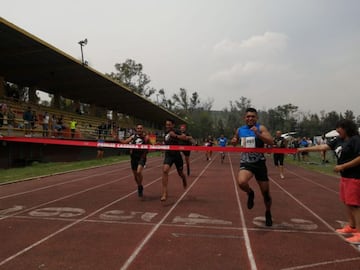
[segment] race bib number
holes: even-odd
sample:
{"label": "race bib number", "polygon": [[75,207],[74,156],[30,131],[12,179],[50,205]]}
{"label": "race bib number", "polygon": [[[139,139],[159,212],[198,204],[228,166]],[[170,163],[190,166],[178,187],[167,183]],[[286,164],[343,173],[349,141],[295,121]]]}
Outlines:
{"label": "race bib number", "polygon": [[255,145],[255,137],[245,137],[241,138],[241,146],[245,148],[253,148],[257,147]]}

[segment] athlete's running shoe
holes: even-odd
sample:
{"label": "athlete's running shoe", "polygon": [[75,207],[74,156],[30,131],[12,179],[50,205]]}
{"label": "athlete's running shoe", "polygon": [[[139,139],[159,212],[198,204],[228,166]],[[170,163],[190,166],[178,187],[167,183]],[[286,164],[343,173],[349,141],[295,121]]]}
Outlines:
{"label": "athlete's running shoe", "polygon": [[138,197],[143,197],[143,187],[144,186],[140,185],[138,187]]}
{"label": "athlete's running shoe", "polygon": [[251,188],[250,191],[248,193],[247,207],[248,209],[252,209],[254,205],[254,192]]}
{"label": "athlete's running shoe", "polygon": [[345,234],[358,233],[357,229],[356,228],[352,228],[351,226],[347,224],[347,225],[340,229],[336,229],[336,232],[340,234]]}
{"label": "athlete's running shoe", "polygon": [[265,225],[268,226],[272,226],[272,216],[270,210],[267,210],[265,213]]}
{"label": "athlete's running shoe", "polygon": [[352,244],[360,244],[360,233],[358,232],[356,233],[354,233],[352,237],[346,239],[346,241]]}

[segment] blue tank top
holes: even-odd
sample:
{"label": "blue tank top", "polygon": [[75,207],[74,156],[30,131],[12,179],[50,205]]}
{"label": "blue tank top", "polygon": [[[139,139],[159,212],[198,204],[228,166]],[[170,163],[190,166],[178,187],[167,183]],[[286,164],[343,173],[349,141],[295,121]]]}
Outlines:
{"label": "blue tank top", "polygon": [[[248,125],[243,125],[245,126],[241,126],[238,130],[238,136],[240,140],[240,144],[242,147],[249,148],[263,148],[264,146],[264,142],[258,138],[254,132],[252,131]],[[241,163],[253,163],[257,162],[261,160],[265,160],[265,157],[263,153],[250,152],[248,153],[241,153]],[[257,123],[255,126],[256,126],[259,131],[260,129],[260,124]]]}

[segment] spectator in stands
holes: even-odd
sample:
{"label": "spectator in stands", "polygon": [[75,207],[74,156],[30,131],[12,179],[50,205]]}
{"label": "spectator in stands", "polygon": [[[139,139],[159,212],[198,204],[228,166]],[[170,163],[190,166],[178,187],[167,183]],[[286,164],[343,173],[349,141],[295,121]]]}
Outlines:
{"label": "spectator in stands", "polygon": [[50,127],[52,131],[52,137],[55,137],[57,133],[57,119],[55,114],[53,114],[51,118],[51,122],[50,123],[51,127]]}
{"label": "spectator in stands", "polygon": [[8,107],[7,114],[7,118],[8,132],[8,136],[12,136],[13,134],[13,129],[15,126],[15,114],[12,110],[11,107]]}
{"label": "spectator in stands", "polygon": [[70,124],[71,138],[74,138],[75,137],[77,122],[74,118],[71,118]]}
{"label": "spectator in stands", "polygon": [[25,136],[31,136],[31,123],[33,119],[31,108],[30,105],[25,112],[24,110],[23,117],[25,133]]}
{"label": "spectator in stands", "polygon": [[106,126],[106,131],[105,135],[111,135],[112,127],[112,122],[109,120],[108,119]]}
{"label": "spectator in stands", "polygon": [[50,117],[47,111],[46,110],[43,116],[42,122],[43,130],[43,134],[42,132],[43,137],[48,137],[49,133],[48,134],[49,127],[49,123]]}
{"label": "spectator in stands", "polygon": [[4,123],[4,116],[2,108],[3,108],[3,104],[0,104],[0,127],[2,127]]}
{"label": "spectator in stands", "polygon": [[36,122],[38,121],[37,116],[37,114],[35,110],[32,111],[31,126],[31,130],[34,130],[36,127]]}
{"label": "spectator in stands", "polygon": [[62,132],[64,128],[63,121],[63,115],[62,115],[57,119],[56,128],[57,132],[59,137],[62,137],[63,133]]}
{"label": "spectator in stands", "polygon": [[75,112],[80,115],[82,115],[81,109],[81,105],[79,101],[76,101],[75,104]]}
{"label": "spectator in stands", "polygon": [[106,123],[103,122],[102,124],[98,126],[98,137],[100,138],[102,136],[106,135]]}

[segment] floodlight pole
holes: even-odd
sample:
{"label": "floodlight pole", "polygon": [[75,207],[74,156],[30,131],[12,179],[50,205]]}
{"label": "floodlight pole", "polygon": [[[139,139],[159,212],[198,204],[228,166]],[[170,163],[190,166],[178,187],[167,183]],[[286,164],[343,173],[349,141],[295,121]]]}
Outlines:
{"label": "floodlight pole", "polygon": [[83,51],[83,45],[84,47],[87,43],[87,39],[85,37],[85,39],[78,42],[81,48],[81,52],[82,62],[83,66],[85,64],[84,60]]}

